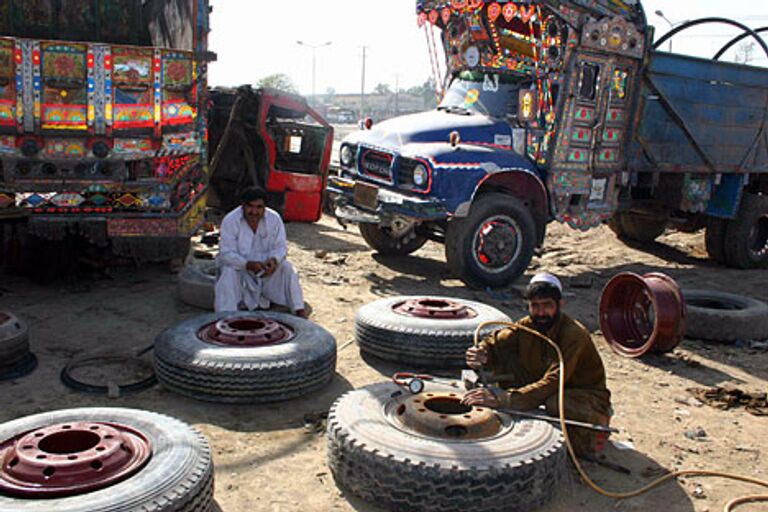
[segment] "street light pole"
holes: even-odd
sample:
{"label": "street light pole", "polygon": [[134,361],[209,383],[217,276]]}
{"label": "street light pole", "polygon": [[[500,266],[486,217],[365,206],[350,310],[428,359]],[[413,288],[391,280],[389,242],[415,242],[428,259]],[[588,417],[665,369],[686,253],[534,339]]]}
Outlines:
{"label": "street light pole", "polygon": [[[669,24],[671,30],[675,27],[675,23],[671,22],[664,14],[662,10],[657,10],[656,9],[655,14],[661,18]],[[672,53],[672,39],[674,38],[670,38],[669,41],[669,52]]]}
{"label": "street light pole", "polygon": [[312,101],[316,103],[316,49],[331,45],[332,43],[330,40],[322,44],[316,45],[309,44],[302,41],[297,41],[297,45],[304,46],[311,48],[312,52]]}

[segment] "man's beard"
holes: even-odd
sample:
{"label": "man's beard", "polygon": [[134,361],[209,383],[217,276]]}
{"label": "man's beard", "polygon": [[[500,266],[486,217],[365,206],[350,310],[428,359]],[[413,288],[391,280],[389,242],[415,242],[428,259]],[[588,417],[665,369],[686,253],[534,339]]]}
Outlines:
{"label": "man's beard", "polygon": [[560,317],[560,311],[558,306],[556,313],[552,316],[532,316],[533,325],[535,329],[541,333],[546,333],[556,324]]}

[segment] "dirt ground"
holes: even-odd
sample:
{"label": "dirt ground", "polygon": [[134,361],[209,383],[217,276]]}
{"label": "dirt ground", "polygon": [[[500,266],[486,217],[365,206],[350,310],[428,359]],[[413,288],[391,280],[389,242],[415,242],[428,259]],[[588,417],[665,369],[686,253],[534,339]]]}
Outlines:
{"label": "dirt ground", "polygon": [[[99,350],[128,351],[148,346],[162,329],[201,312],[177,300],[174,275],[164,266],[112,269],[110,277],[39,286],[20,276],[0,275],[0,309],[14,312],[30,324],[31,342],[41,364],[32,375],[15,381],[0,382],[0,422],[47,410],[83,406],[123,406],[159,411],[187,421],[203,431],[213,446],[216,471],[216,501],[223,512],[284,511],[373,511],[378,510],[339,491],[326,465],[324,425],[305,421],[306,414],[324,412],[343,392],[388,378],[395,370],[409,370],[381,362],[362,359],[352,337],[356,308],[382,297],[405,294],[456,296],[487,302],[518,318],[525,313],[519,285],[500,292],[471,291],[448,275],[441,246],[430,243],[410,257],[390,259],[371,253],[353,226],[345,232],[333,219],[326,218],[317,224],[289,224],[290,258],[299,271],[313,319],[335,335],[339,346],[337,377],[324,391],[299,400],[262,406],[229,406],[193,401],[156,386],[140,394],[113,399],[84,395],[69,390],[59,382],[59,370],[75,355]],[[731,383],[744,389],[765,391],[768,387],[768,353],[741,343],[729,346],[686,340],[674,353],[629,361],[613,354],[598,331],[597,306],[602,287],[612,276],[623,271],[668,273],[684,287],[713,289],[744,294],[768,301],[767,271],[733,271],[707,262],[701,234],[668,233],[657,243],[639,250],[622,245],[606,227],[583,233],[552,224],[543,250],[527,273],[545,269],[564,278],[568,312],[588,325],[605,362],[616,415],[612,423],[622,431],[613,438],[635,449],[608,448],[609,460],[632,469],[630,477],[589,463],[586,467],[599,484],[614,490],[631,490],[667,469],[715,469],[768,479],[768,450],[765,444],[766,418],[753,416],[742,410],[722,411],[693,402],[685,388]],[[748,485],[719,479],[687,478],[631,500],[617,501],[594,494],[573,473],[544,511],[720,511],[727,500],[745,493],[765,491]],[[752,504],[739,509],[745,511],[768,510],[768,504]]]}

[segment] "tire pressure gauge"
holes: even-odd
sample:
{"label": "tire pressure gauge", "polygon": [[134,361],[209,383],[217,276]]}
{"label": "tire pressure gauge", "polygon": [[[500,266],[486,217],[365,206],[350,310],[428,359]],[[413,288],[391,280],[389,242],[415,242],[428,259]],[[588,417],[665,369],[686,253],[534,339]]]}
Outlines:
{"label": "tire pressure gauge", "polygon": [[418,394],[422,392],[425,388],[425,384],[423,380],[416,377],[411,379],[408,383],[408,390],[413,394]]}
{"label": "tire pressure gauge", "polygon": [[412,394],[418,394],[423,392],[425,388],[425,382],[433,380],[434,376],[409,373],[404,373],[397,373],[392,377],[392,381],[399,386],[408,390]]}

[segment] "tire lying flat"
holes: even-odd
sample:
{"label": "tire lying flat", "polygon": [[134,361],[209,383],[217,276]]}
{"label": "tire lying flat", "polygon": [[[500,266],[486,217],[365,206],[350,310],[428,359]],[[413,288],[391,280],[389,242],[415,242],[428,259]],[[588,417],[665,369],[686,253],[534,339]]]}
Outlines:
{"label": "tire lying flat", "polygon": [[466,512],[527,512],[539,508],[553,497],[566,467],[566,454],[561,433],[548,423],[529,420],[512,422],[509,428],[490,438],[471,441],[454,441],[432,438],[396,427],[388,419],[385,411],[388,401],[400,389],[392,383],[381,383],[346,393],[331,408],[328,420],[328,463],[338,485],[360,498],[388,510],[403,512]]}
{"label": "tire lying flat", "polygon": [[[333,378],[336,361],[336,341],[328,331],[310,321],[286,314],[267,312],[226,312],[197,316],[168,329],[156,338],[154,352],[158,380],[167,388],[180,394],[205,401],[233,403],[255,403],[281,401],[299,397],[324,387]],[[215,344],[202,340],[198,334],[202,327],[226,318],[237,319],[270,319],[289,326],[295,333],[293,338],[281,344],[253,347],[243,347]]]}
{"label": "tire lying flat", "polygon": [[201,263],[189,265],[185,266],[178,275],[177,282],[177,292],[180,300],[185,303],[192,306],[211,311],[214,309],[215,293],[215,285],[217,273],[217,267],[215,262],[206,261]]}
{"label": "tire lying flat", "polygon": [[686,303],[688,316],[685,338],[727,342],[768,339],[768,304],[750,297],[734,294],[710,290],[682,289]]}
{"label": "tire lying flat", "polygon": [[[482,323],[490,321],[510,322],[510,318],[499,310],[481,303],[462,299],[441,297],[429,297],[428,300],[441,301],[453,301],[473,310],[478,314],[474,318],[454,319],[424,318],[405,315],[394,311],[393,307],[410,300],[428,299],[420,296],[397,296],[376,301],[361,307],[357,313],[355,323],[356,338],[361,350],[385,360],[419,367],[450,368],[463,366],[465,359],[465,351],[473,344],[475,330]],[[483,332],[491,332],[495,327],[491,325]]]}
{"label": "tire lying flat", "polygon": [[20,434],[55,424],[84,421],[89,422],[118,423],[140,431],[148,438],[152,447],[152,456],[143,468],[127,479],[105,488],[75,496],[42,499],[16,498],[5,495],[0,490],[0,510],[8,512],[207,512],[211,510],[213,490],[213,467],[209,445],[205,437],[187,424],[167,416],[147,411],[117,408],[84,408],[48,412],[22,418],[0,425],[0,442],[16,437]]}

